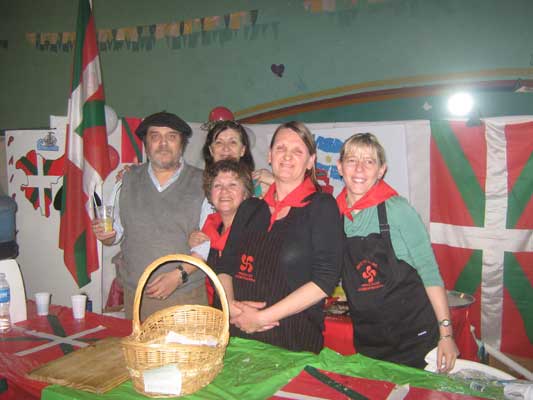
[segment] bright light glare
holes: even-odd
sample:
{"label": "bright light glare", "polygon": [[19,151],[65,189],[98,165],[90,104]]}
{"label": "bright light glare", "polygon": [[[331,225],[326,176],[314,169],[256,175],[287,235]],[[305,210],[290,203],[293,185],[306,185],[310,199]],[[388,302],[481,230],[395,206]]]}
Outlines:
{"label": "bright light glare", "polygon": [[464,116],[468,114],[472,110],[473,104],[473,99],[471,95],[463,92],[464,93],[457,93],[451,96],[448,101],[448,108],[451,114],[457,116]]}

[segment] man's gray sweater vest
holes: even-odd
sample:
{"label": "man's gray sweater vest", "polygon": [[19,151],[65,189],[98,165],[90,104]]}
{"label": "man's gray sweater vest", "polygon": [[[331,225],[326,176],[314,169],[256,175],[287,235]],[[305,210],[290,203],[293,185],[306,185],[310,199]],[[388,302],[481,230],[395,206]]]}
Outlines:
{"label": "man's gray sweater vest", "polygon": [[[123,285],[134,291],[142,273],[151,262],[162,256],[173,253],[189,254],[188,238],[191,232],[198,229],[198,225],[201,206],[204,195],[202,188],[202,171],[185,163],[177,180],[160,193],[154,185],[148,173],[148,164],[133,168],[124,175],[122,187],[119,199],[120,213],[120,218],[124,231],[121,247],[126,266],[117,272]],[[178,290],[188,291],[196,288],[204,284],[204,275],[200,270],[190,275],[189,281],[185,285],[179,286]],[[170,271],[176,268],[176,263],[168,263],[157,269],[150,279],[162,272]]]}

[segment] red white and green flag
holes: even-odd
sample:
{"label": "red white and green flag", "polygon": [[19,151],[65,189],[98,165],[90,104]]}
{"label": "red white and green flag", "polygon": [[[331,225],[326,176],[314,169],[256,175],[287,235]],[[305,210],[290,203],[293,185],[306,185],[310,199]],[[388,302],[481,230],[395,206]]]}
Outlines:
{"label": "red white and green flag", "polygon": [[533,357],[533,136],[533,122],[512,122],[492,118],[477,126],[469,126],[463,122],[440,121],[431,123],[430,166],[431,185],[430,216],[430,231],[434,249],[446,287],[474,295],[477,302],[471,307],[471,316],[476,328],[476,337],[504,352],[529,358]]}
{"label": "red white and green flag", "polygon": [[141,140],[134,133],[142,121],[142,118],[134,117],[121,117],[122,127],[121,150],[121,163],[141,163],[143,159],[143,145]]}
{"label": "red white and green flag", "polygon": [[95,192],[101,193],[102,185],[110,170],[104,108],[105,102],[96,37],[95,24],[90,0],[80,0],[79,6],[70,98],[68,104],[68,120],[66,136],[65,162],[60,232],[60,246],[64,251],[64,262],[80,288],[90,282],[90,274],[99,268],[99,260],[96,239],[91,229],[93,197]]}

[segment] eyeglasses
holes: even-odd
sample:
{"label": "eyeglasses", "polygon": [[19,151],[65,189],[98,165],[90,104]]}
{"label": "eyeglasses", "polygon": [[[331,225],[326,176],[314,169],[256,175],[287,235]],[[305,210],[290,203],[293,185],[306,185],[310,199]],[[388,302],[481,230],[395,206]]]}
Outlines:
{"label": "eyeglasses", "polygon": [[359,165],[365,169],[369,169],[373,168],[377,166],[377,160],[372,158],[363,158],[349,157],[342,160],[342,163],[349,167],[356,167]]}

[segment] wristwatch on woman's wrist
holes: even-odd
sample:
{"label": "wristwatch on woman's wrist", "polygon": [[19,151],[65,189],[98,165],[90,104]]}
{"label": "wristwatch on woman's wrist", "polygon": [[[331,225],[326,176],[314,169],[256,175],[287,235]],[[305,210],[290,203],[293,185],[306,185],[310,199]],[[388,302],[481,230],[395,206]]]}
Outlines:
{"label": "wristwatch on woman's wrist", "polygon": [[443,320],[439,321],[439,326],[442,327],[450,327],[452,325],[450,320],[448,319],[441,319]]}
{"label": "wristwatch on woman's wrist", "polygon": [[183,266],[181,264],[177,266],[177,269],[181,272],[181,276],[182,282],[184,285],[188,280],[189,276],[188,272],[184,270]]}

